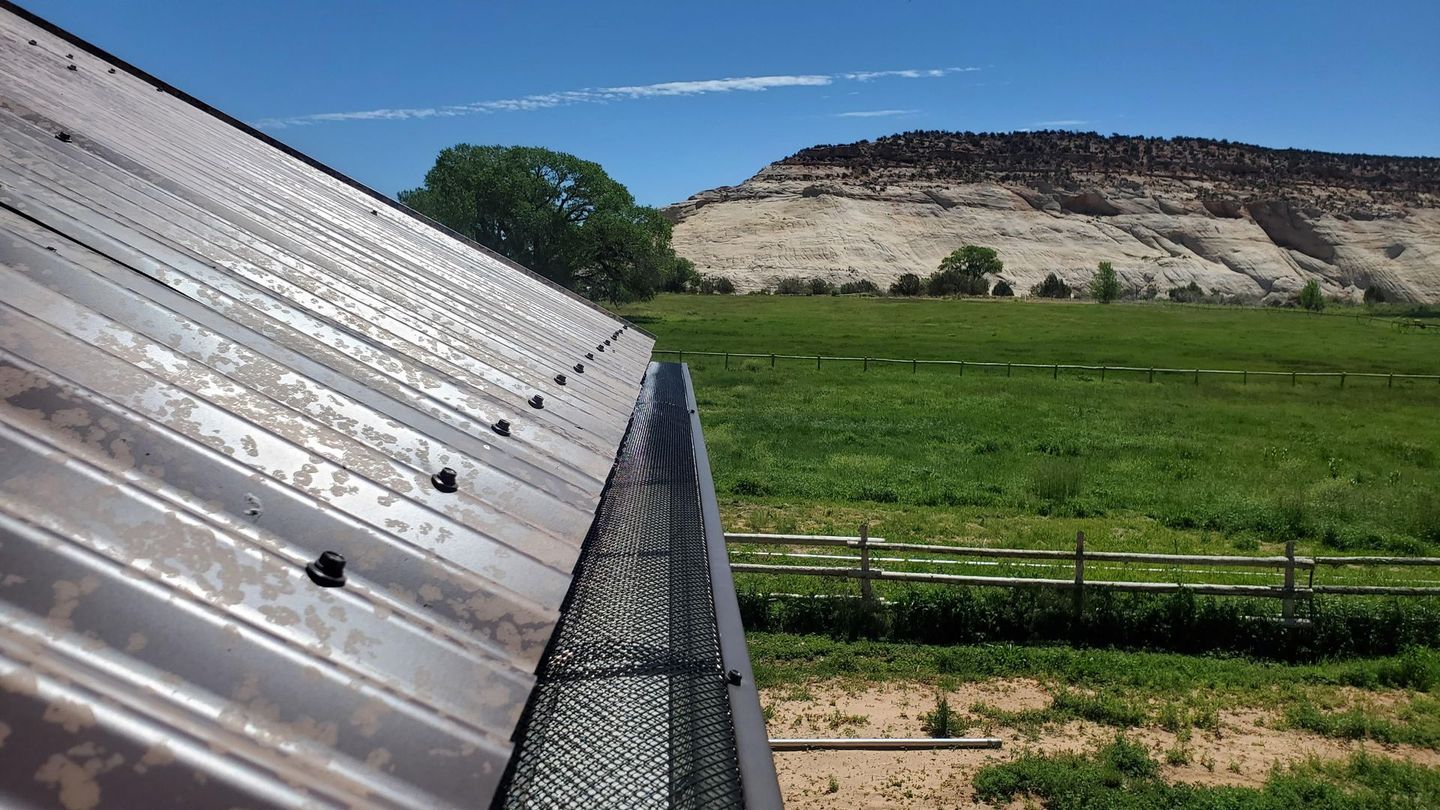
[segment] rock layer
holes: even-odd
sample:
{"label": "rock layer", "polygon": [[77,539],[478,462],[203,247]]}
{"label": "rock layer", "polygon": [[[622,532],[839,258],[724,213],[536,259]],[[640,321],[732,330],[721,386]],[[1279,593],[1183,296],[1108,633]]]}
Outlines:
{"label": "rock layer", "polygon": [[[965,243],[996,248],[1005,264],[1004,277],[1020,295],[1053,271],[1072,284],[1087,282],[1099,261],[1111,261],[1129,289],[1160,294],[1193,281],[1206,290],[1241,301],[1289,301],[1311,277],[1332,297],[1357,299],[1372,285],[1393,301],[1440,302],[1440,160],[1376,158],[1274,150],[1225,143],[1212,158],[1224,165],[1212,173],[1196,166],[1165,164],[1162,173],[1143,158],[1153,139],[1107,138],[1064,133],[985,136],[926,133],[836,147],[817,147],[767,167],[745,183],[702,192],[665,210],[676,224],[672,243],[703,272],[727,276],[743,291],[772,286],[781,276],[822,277],[838,282],[866,278],[885,286],[903,273],[932,273],[943,256]],[[1091,151],[1081,160],[1069,151],[1035,169],[1037,152],[996,152],[1016,138],[1033,150],[1037,135],[1044,149],[1078,140]],[[1223,150],[1243,150],[1242,158],[1263,164],[1264,178]],[[967,153],[946,139],[982,139],[982,147]],[[1122,151],[1119,159],[1111,160],[1105,150]],[[913,139],[899,149],[890,140]],[[1302,166],[1286,156],[1304,156]]]}

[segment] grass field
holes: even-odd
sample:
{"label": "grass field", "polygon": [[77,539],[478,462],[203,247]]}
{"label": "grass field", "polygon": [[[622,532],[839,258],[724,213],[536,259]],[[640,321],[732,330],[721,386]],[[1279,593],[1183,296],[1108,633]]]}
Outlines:
{"label": "grass field", "polygon": [[[880,366],[863,373],[858,363],[768,362],[689,357],[726,524],[731,529],[851,534],[862,519],[889,540],[953,540],[1003,546],[1067,548],[1077,530],[1086,530],[1092,549],[1207,553],[1273,550],[1287,538],[1296,538],[1302,551],[1434,553],[1440,538],[1440,419],[1440,384],[1409,381],[1305,381],[1160,379],[1152,385],[1141,376],[1039,372],[959,371],[953,367]],[[665,296],[623,312],[657,335],[660,349],[1250,369],[1440,372],[1440,341],[1429,331],[1404,331],[1377,320],[1283,312],[1178,306],[846,298]]]}
{"label": "grass field", "polygon": [[[970,643],[936,645],[890,642],[1070,638],[1069,594],[878,583],[876,593],[894,601],[880,626],[853,600],[768,600],[768,592],[854,594],[848,580],[748,575],[739,577],[751,651],[773,732],[805,737],[926,733],[944,700],[955,729],[997,734],[1007,741],[998,759],[804,753],[777,756],[789,806],[881,805],[1099,807],[1430,807],[1440,789],[1440,658],[1423,646],[1434,633],[1434,611],[1417,600],[1341,600],[1321,606],[1303,655],[1286,655],[1291,637],[1242,600],[1095,598],[1077,636],[1105,649]],[[1125,374],[984,371],[834,362],[743,360],[688,355],[727,529],[852,535],[862,520],[889,540],[1068,549],[1084,530],[1088,549],[1188,553],[1275,553],[1291,538],[1303,553],[1435,554],[1440,548],[1440,384],[1378,380],[1241,380]],[[1198,307],[826,298],[664,296],[625,312],[659,337],[658,349],[1257,370],[1440,373],[1440,330],[1406,330],[1372,319]],[[1369,579],[1435,577],[1429,568],[1372,570]],[[1134,648],[1237,651],[1253,658],[1149,652]],[[1096,566],[1091,577],[1126,578],[1126,573]],[[1384,658],[1359,657],[1367,650],[1404,650]],[[949,567],[947,573],[1019,574]],[[764,626],[816,634],[755,632]]]}

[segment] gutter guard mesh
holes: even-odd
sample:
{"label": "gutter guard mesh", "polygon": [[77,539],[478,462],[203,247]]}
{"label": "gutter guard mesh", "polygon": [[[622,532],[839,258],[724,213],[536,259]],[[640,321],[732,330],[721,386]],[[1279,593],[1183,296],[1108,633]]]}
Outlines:
{"label": "gutter guard mesh", "polygon": [[734,729],[720,655],[684,376],[678,363],[652,364],[618,459],[584,546],[556,635],[538,673],[538,682],[520,729],[508,781],[497,798],[497,807],[742,807],[743,802]]}

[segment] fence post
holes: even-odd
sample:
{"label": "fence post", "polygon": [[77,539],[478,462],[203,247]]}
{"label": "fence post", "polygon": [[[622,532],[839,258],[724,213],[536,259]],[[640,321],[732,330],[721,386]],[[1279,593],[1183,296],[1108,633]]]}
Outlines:
{"label": "fence post", "polygon": [[1073,625],[1078,635],[1078,630],[1083,615],[1084,603],[1084,554],[1085,538],[1084,531],[1079,531],[1076,537],[1074,579],[1074,585],[1072,593],[1073,607]]}
{"label": "fence post", "polygon": [[1200,370],[1197,368],[1194,373],[1194,384],[1198,386],[1200,374]]}
{"label": "fence post", "polygon": [[1387,387],[1393,388],[1394,374],[1390,372]]}
{"label": "fence post", "polygon": [[912,374],[917,373],[918,367],[918,360],[912,358]]}
{"label": "fence post", "polygon": [[683,364],[683,350],[679,350],[678,353],[678,358],[677,362]]}
{"label": "fence post", "polygon": [[1248,385],[1248,370],[1242,370],[1242,385]]}
{"label": "fence post", "polygon": [[770,356],[770,364],[772,369],[774,369],[776,364],[776,356],[773,352]]}
{"label": "fence post", "polygon": [[1105,379],[1106,371],[1106,366],[1102,365],[1101,372],[1101,377],[1102,383]]}
{"label": "fence post", "polygon": [[1346,373],[1342,372],[1340,375],[1340,386],[1342,389],[1345,387]]}
{"label": "fence post", "polygon": [[1012,377],[1012,363],[1007,362],[1007,377]]}
{"label": "fence post", "polygon": [[817,370],[820,370],[821,366],[821,356],[817,355],[816,360],[816,366]]}
{"label": "fence post", "polygon": [[1058,363],[1053,367],[1052,379],[1058,379]]}
{"label": "fence post", "polygon": [[1149,375],[1148,382],[1153,384],[1154,374],[1154,367],[1150,367],[1149,371]]}
{"label": "fence post", "polygon": [[1296,373],[1292,371],[1292,386],[1293,388],[1296,384]]}
{"label": "fence post", "polygon": [[965,361],[961,360],[960,363],[960,376],[963,377],[965,370]]}
{"label": "fence post", "polygon": [[1292,623],[1295,617],[1294,593],[1295,587],[1295,541],[1291,539],[1286,542],[1285,554],[1286,560],[1284,576],[1283,618],[1287,624]]}
{"label": "fence post", "polygon": [[728,370],[729,366],[730,355],[727,351],[724,356],[724,368]]}
{"label": "fence post", "polygon": [[860,524],[860,536],[859,540],[861,575],[861,594],[864,601],[868,603],[874,598],[870,576],[870,555],[868,543],[868,522]]}
{"label": "fence post", "polygon": [[868,356],[864,358],[862,371],[868,372],[868,368],[869,360]]}

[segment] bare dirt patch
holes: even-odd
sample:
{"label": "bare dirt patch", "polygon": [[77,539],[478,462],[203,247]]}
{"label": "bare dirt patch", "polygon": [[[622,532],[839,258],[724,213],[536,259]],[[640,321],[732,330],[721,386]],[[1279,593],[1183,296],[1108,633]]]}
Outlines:
{"label": "bare dirt patch", "polygon": [[[1005,742],[1002,750],[920,751],[817,751],[776,753],[775,760],[787,808],[986,807],[975,799],[970,782],[981,768],[1031,752],[1047,754],[1088,751],[1112,739],[1117,729],[1081,720],[1048,726],[1039,733],[1001,726],[968,716],[968,707],[981,702],[1009,712],[1048,708],[1053,691],[1034,679],[1000,679],[962,685],[946,694],[965,735],[999,737]],[[1162,764],[1162,774],[1168,781],[1210,785],[1258,786],[1264,783],[1272,767],[1315,757],[1325,760],[1343,759],[1356,750],[1440,767],[1440,753],[1412,746],[1387,746],[1330,739],[1312,733],[1282,728],[1278,715],[1265,710],[1247,709],[1221,712],[1218,730],[1174,733],[1157,728],[1132,729],[1126,733],[1147,746]],[[935,708],[938,693],[932,685],[893,683],[863,688],[815,684],[762,691],[770,737],[924,737],[923,716]]]}

